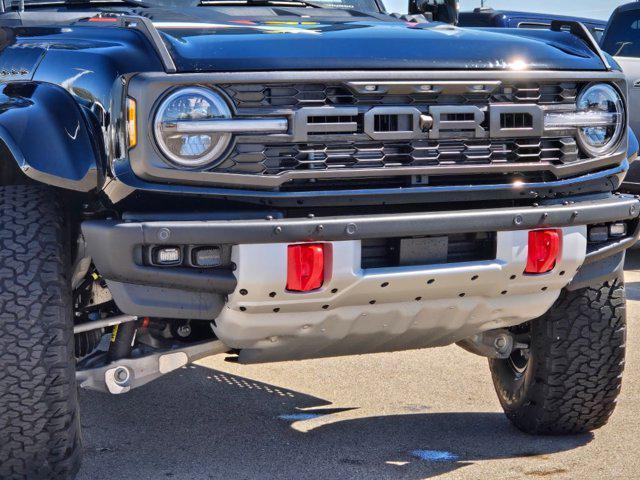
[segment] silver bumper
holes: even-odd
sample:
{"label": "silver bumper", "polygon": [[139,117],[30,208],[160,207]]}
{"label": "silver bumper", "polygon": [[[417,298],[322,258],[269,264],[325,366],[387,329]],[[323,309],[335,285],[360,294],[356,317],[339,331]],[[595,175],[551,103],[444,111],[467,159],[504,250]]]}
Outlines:
{"label": "silver bumper", "polygon": [[333,262],[331,277],[319,291],[301,294],[285,291],[287,243],[245,244],[234,247],[234,261],[237,265],[237,288],[216,321],[215,333],[227,345],[240,350],[240,362],[245,363],[401,350],[447,345],[487,330],[516,325],[538,317],[548,310],[585,260],[586,248],[586,226],[564,227],[560,259],[553,271],[542,275],[522,275],[526,265],[528,231],[498,231],[496,260],[414,267],[385,268],[364,270],[360,268],[360,240],[326,242],[331,244]]}

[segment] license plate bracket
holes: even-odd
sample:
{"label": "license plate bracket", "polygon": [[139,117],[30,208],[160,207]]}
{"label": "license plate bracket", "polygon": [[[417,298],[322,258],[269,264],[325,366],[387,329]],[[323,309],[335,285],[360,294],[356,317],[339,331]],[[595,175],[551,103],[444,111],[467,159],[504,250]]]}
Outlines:
{"label": "license plate bracket", "polygon": [[402,238],[400,241],[399,264],[402,266],[421,265],[425,265],[441,263],[446,263],[448,256],[448,236],[439,236],[437,237]]}

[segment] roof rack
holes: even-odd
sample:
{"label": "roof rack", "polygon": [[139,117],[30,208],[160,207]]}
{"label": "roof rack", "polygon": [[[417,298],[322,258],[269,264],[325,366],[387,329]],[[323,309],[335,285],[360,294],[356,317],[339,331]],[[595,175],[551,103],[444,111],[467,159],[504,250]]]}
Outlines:
{"label": "roof rack", "polygon": [[584,41],[594,53],[598,55],[606,70],[610,71],[613,69],[606,56],[593,36],[586,26],[580,22],[567,20],[552,20],[550,30],[559,32],[564,31],[568,28],[570,33]]}

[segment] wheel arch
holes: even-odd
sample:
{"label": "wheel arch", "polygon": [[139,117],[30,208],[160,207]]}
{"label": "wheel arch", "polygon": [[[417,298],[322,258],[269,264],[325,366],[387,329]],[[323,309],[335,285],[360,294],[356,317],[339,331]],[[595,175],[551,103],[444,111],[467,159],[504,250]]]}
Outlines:
{"label": "wheel arch", "polygon": [[61,87],[53,84],[41,82],[22,81],[3,85],[0,89],[0,184],[22,183],[25,176],[34,181],[74,191],[87,192],[98,188],[100,158],[93,140],[96,136],[86,119],[80,107],[71,95]]}

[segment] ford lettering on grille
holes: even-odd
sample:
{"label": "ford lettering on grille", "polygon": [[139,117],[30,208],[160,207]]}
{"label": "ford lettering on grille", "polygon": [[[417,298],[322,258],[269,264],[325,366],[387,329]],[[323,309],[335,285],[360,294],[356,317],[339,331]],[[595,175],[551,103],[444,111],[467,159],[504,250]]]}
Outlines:
{"label": "ford lettering on grille", "polygon": [[[362,114],[362,132],[374,140],[403,140],[461,138],[483,139],[488,138],[528,137],[541,137],[544,129],[543,111],[540,106],[533,104],[502,104],[483,107],[470,105],[432,106],[423,110],[415,107],[403,106],[387,106],[373,107]],[[359,128],[359,115],[363,112],[357,107],[302,107],[295,112],[292,127],[294,142],[304,142],[309,140],[310,135],[345,134],[356,133]]]}

